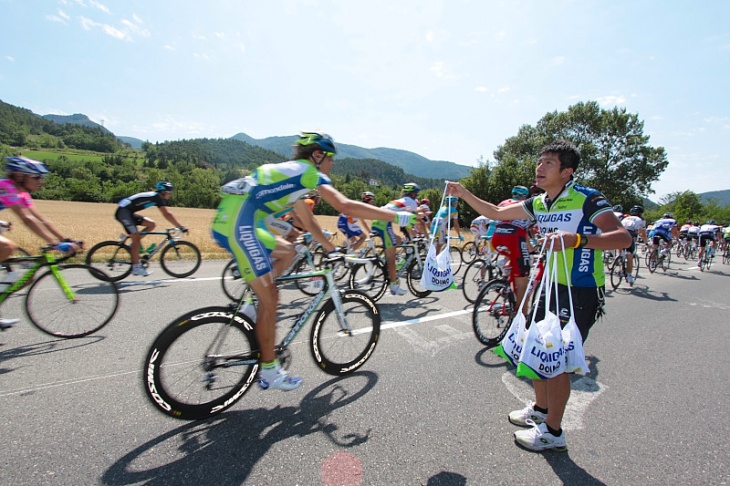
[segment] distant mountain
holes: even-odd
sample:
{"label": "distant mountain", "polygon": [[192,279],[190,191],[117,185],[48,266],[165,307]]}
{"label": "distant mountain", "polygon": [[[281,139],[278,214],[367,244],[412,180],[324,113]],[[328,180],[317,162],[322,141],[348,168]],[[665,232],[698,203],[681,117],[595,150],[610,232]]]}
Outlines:
{"label": "distant mountain", "polygon": [[133,148],[139,150],[142,148],[142,143],[143,145],[144,141],[133,137],[122,136],[118,136],[117,138],[124,143],[128,144],[129,145]]}
{"label": "distant mountain", "polygon": [[[446,161],[437,161],[431,160],[409,151],[397,149],[383,148],[366,149],[358,146],[341,143],[337,143],[338,158],[374,159],[381,160],[395,166],[403,169],[405,173],[417,175],[428,178],[458,180],[469,175],[469,167]],[[296,139],[296,135],[288,136],[278,136],[261,139],[255,139],[243,133],[239,133],[230,138],[238,140],[276,152],[286,157],[291,156],[291,147]]]}
{"label": "distant mountain", "polygon": [[716,200],[720,206],[730,205],[730,190],[722,190],[720,191],[712,191],[698,194],[700,198],[703,203],[708,203],[712,199]]}
{"label": "distant mountain", "polygon": [[73,124],[95,128],[99,128],[108,133],[112,133],[101,125],[90,120],[86,115],[82,114],[75,114],[66,116],[62,115],[54,115],[50,114],[48,115],[42,115],[42,119],[43,118],[47,120],[52,121],[58,124]]}

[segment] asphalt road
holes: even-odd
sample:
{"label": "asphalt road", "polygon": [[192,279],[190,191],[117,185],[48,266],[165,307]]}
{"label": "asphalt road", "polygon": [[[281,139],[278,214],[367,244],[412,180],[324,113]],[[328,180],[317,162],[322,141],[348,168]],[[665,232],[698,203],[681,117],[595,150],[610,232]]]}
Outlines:
{"label": "asphalt road", "polygon": [[[293,347],[293,370],[306,379],[301,389],[290,392],[252,390],[228,411],[204,422],[185,422],[165,417],[149,404],[143,392],[140,368],[150,342],[172,318],[194,308],[226,303],[218,278],[224,262],[205,262],[193,279],[168,280],[158,267],[151,278],[124,281],[120,311],[114,320],[97,334],[77,340],[60,340],[44,335],[23,318],[16,328],[0,334],[0,485],[205,485],[266,484],[303,485],[624,484],[727,484],[730,480],[730,427],[727,420],[730,391],[726,370],[730,368],[729,267],[716,262],[710,273],[702,273],[692,264],[677,262],[668,271],[650,275],[644,268],[635,287],[608,293],[608,315],[594,327],[585,348],[591,370],[588,376],[576,376],[565,422],[569,452],[530,453],[515,446],[507,413],[531,400],[531,389],[499,358],[482,347],[472,334],[469,309],[459,289],[419,299],[387,296],[379,303],[386,322],[376,352],[360,371],[338,380],[317,370],[309,354],[306,328]],[[4,317],[22,316],[21,296],[15,296],[1,308]],[[283,298],[289,303],[304,302],[302,293],[288,290]]]}

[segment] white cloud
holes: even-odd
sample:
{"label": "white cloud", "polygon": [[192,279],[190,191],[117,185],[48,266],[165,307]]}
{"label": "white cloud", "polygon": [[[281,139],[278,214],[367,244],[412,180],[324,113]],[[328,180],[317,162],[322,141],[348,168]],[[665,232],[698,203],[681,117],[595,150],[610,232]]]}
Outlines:
{"label": "white cloud", "polygon": [[552,66],[560,66],[566,63],[566,57],[562,56],[556,56],[552,58],[551,63]]}
{"label": "white cloud", "polygon": [[489,90],[487,87],[483,86],[479,86],[475,88],[475,91],[482,93],[485,93],[489,91]]}
{"label": "white cloud", "polygon": [[94,0],[89,0],[89,5],[98,9],[108,14],[110,13],[110,12],[109,8],[99,2],[98,2]]}
{"label": "white cloud", "polygon": [[64,12],[65,11],[59,9],[57,13],[57,15],[47,15],[46,18],[48,20],[65,24],[67,24],[70,19],[70,16]]}
{"label": "white cloud", "polygon": [[618,96],[612,95],[601,97],[597,97],[598,104],[604,107],[611,106],[624,105],[627,100],[625,96],[619,95]]}
{"label": "white cloud", "polygon": [[14,63],[15,59],[14,57],[10,55],[6,55],[5,58],[7,60]]}
{"label": "white cloud", "polygon": [[145,38],[151,35],[149,31],[141,25],[142,21],[137,16],[133,16],[135,22],[125,19],[120,20],[121,27],[117,27],[110,24],[97,22],[87,17],[81,16],[79,21],[84,30],[90,31],[94,29],[98,29],[110,36],[120,40],[129,41],[133,41],[135,37]]}

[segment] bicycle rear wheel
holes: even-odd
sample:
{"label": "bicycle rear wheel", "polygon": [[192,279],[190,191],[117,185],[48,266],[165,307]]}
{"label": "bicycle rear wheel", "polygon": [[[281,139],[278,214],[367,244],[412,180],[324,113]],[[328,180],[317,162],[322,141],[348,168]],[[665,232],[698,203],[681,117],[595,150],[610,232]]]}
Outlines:
{"label": "bicycle rear wheel", "polygon": [[472,314],[472,326],[477,339],[486,346],[494,347],[502,340],[512,321],[517,310],[514,295],[506,281],[502,280],[493,280],[486,285],[477,298]]}
{"label": "bicycle rear wheel", "polygon": [[[35,265],[34,261],[28,260],[30,261],[16,262],[4,262],[0,263],[0,281],[6,280],[6,275],[11,272],[17,275],[17,281],[31,268]],[[24,249],[19,247],[9,258],[31,257],[30,253]],[[32,280],[28,280],[21,288],[25,288],[32,283]]]}
{"label": "bicycle rear wheel", "polygon": [[30,321],[40,330],[50,335],[65,338],[76,338],[88,335],[104,327],[114,316],[118,308],[119,294],[116,284],[110,280],[97,269],[83,264],[62,264],[57,267],[60,280],[56,277],[53,270],[48,270],[34,281],[25,297],[25,310]]}
{"label": "bicycle rear wheel", "polygon": [[188,277],[197,271],[202,261],[200,252],[195,244],[185,241],[172,241],[163,249],[160,258],[160,263],[163,270],[169,275],[179,278]]}
{"label": "bicycle rear wheel", "polygon": [[614,260],[610,270],[610,275],[611,285],[614,291],[619,287],[624,277],[624,258],[620,256]]}
{"label": "bicycle rear wheel", "polygon": [[645,261],[646,265],[650,272],[650,273],[654,273],[656,270],[659,262],[658,253],[656,250],[652,249],[646,256]]}
{"label": "bicycle rear wheel", "polygon": [[362,366],[372,354],[377,344],[379,336],[381,320],[380,313],[374,301],[363,292],[356,290],[348,289],[341,294],[342,306],[345,322],[340,322],[340,317],[331,298],[317,314],[311,333],[310,351],[314,360],[324,372],[333,375],[339,375],[351,373]]}
{"label": "bicycle rear wheel", "polygon": [[493,279],[493,268],[490,262],[480,259],[476,259],[466,267],[462,281],[462,291],[464,296],[467,301],[474,304],[480,292],[489,281]]}
{"label": "bicycle rear wheel", "polygon": [[640,259],[635,253],[633,256],[633,265],[634,263],[633,270],[633,276],[635,280],[639,277],[638,276],[640,265]]}
{"label": "bicycle rear wheel", "polygon": [[132,267],[132,263],[131,250],[129,246],[121,244],[117,241],[103,241],[92,247],[86,255],[86,264],[100,270],[113,282],[119,281],[125,278],[131,273]]}
{"label": "bicycle rear wheel", "polygon": [[259,354],[252,325],[248,318],[239,314],[234,315],[229,307],[209,307],[190,312],[174,320],[157,337],[150,348],[145,359],[143,374],[144,389],[152,404],[163,413],[176,419],[195,420],[210,417],[228,408],[241,398],[255,381],[259,367]]}
{"label": "bicycle rear wheel", "polygon": [[388,283],[387,272],[383,263],[377,258],[372,258],[370,263],[358,264],[353,266],[350,273],[349,286],[352,289],[359,290],[363,292],[376,302],[381,299],[387,290]]}
{"label": "bicycle rear wheel", "polygon": [[727,248],[726,248],[723,254],[722,263],[726,265],[730,263],[730,247],[729,247]]}

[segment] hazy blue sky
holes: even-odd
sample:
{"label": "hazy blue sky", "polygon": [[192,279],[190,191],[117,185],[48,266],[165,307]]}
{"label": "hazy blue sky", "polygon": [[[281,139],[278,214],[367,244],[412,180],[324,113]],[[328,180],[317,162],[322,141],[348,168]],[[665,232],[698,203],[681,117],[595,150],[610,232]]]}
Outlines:
{"label": "hazy blue sky", "polygon": [[730,189],[728,179],[730,36],[730,1],[653,1],[332,0],[0,0],[3,25],[0,47],[0,100],[43,114],[86,114],[118,135],[156,141],[204,137],[229,137],[242,131],[256,138],[294,134],[303,129],[325,129],[339,142],[369,147],[388,147],[409,150],[433,159],[474,166],[479,158],[492,159],[493,151],[524,124],[535,125],[547,112],[563,111],[576,102],[596,100],[605,108],[623,107],[643,120],[652,145],[666,148],[671,164],[655,187],[655,200],[666,193],[690,189],[696,192]]}

